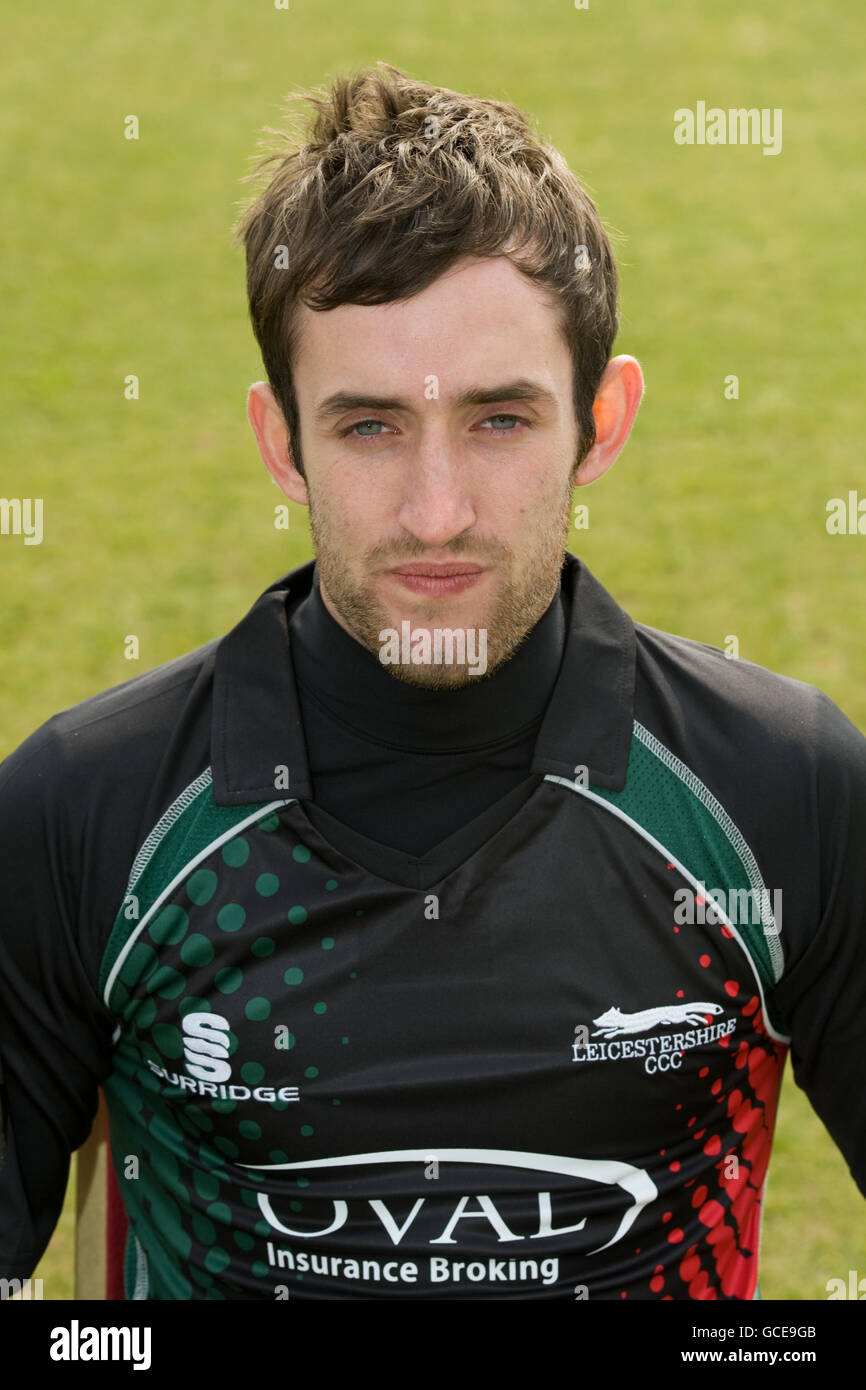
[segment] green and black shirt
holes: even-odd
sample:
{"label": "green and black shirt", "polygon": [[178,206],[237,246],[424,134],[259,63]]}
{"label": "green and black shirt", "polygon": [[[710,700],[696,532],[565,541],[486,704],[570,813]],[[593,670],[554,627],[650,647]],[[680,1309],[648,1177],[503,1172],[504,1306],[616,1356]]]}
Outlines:
{"label": "green and black shirt", "polygon": [[0,1038],[6,1149],[0,1180],[0,1276],[29,1276],[49,1239],[63,1199],[70,1152],[86,1139],[101,1084],[108,1098],[113,1159],[129,1221],[127,1296],[134,1299],[441,1298],[751,1299],[756,1295],[762,1194],[785,1055],[866,1194],[866,740],[822,692],[695,642],[633,623],[580,561],[567,554],[557,600],[505,668],[461,693],[403,687],[332,620],[320,602],[313,561],[276,581],[226,637],[54,716],[0,766]]}

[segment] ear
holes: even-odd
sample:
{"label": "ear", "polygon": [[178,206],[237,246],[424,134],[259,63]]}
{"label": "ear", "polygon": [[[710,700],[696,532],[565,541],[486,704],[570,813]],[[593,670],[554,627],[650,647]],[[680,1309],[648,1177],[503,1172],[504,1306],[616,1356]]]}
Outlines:
{"label": "ear", "polygon": [[268,470],[284,494],[292,500],[302,505],[308,505],[309,499],[305,481],[294,465],[291,453],[290,435],[282,411],[270,386],[264,382],[258,382],[250,386],[247,401],[247,415],[257,440],[260,452]]}
{"label": "ear", "polygon": [[628,438],[644,393],[644,381],[639,363],[632,356],[620,355],[609,361],[604,371],[593,405],[593,412],[596,428],[596,441],[579,466],[574,481],[578,486],[593,482],[608,470],[623,448]]}

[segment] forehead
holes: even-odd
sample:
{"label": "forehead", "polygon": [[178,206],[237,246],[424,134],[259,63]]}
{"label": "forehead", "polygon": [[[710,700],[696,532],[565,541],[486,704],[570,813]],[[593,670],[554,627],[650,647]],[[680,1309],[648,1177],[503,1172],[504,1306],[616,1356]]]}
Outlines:
{"label": "forehead", "polygon": [[568,381],[571,362],[556,306],[549,292],[528,279],[506,258],[464,259],[410,299],[377,305],[347,304],[319,313],[303,305],[299,307],[298,344],[294,367],[298,390],[319,396],[345,385],[347,372],[380,394],[389,385],[416,379],[423,385],[423,378],[433,372],[447,380],[499,378],[504,373],[546,374],[553,386]]}

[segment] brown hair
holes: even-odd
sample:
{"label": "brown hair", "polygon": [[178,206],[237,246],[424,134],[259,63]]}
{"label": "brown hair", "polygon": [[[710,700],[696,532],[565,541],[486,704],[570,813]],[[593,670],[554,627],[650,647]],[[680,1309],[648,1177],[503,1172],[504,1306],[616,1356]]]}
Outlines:
{"label": "brown hair", "polygon": [[386,62],[335,80],[329,93],[300,93],[317,110],[307,144],[266,126],[277,141],[242,182],[269,175],[267,185],[240,214],[233,230],[236,243],[245,245],[250,316],[270,383],[289,428],[293,458],[302,473],[299,418],[291,367],[297,348],[297,301],[316,311],[347,303],[372,305],[403,299],[423,290],[461,258],[508,254],[518,269],[551,292],[574,364],[573,397],[579,435],[578,464],[596,439],[592,405],[617,332],[617,272],[610,245],[594,204],[557,150],[539,140],[525,115],[511,104],[468,96],[417,81]]}

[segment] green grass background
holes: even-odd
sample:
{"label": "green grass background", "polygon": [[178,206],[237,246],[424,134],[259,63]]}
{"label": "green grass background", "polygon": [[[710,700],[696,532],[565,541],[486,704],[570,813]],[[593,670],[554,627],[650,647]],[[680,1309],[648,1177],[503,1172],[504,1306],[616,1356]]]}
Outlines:
{"label": "green grass background", "polygon": [[[530,112],[589,187],[616,242],[622,282],[622,327],[617,346],[643,362],[648,390],[631,442],[611,473],[575,498],[590,505],[590,527],[571,544],[636,620],[720,646],[735,633],[741,656],[821,687],[866,730],[862,602],[866,537],[826,535],[825,502],[866,483],[862,457],[862,227],[866,225],[862,67],[864,13],[855,0],[655,3],[601,0],[578,12],[568,0],[291,1],[286,12],[263,0],[139,0],[135,7],[80,0],[73,6],[6,9],[0,140],[6,211],[0,222],[2,495],[44,497],[45,537],[41,547],[0,536],[0,755],[54,712],[226,632],[275,577],[312,554],[303,511],[293,507],[289,535],[272,526],[279,495],[265,472],[244,414],[246,387],[264,374],[247,320],[242,263],[228,236],[261,127],[277,123],[287,93],[383,58],[427,81],[514,102]],[[823,1299],[827,1278],[866,1271],[866,1209],[841,1157],[803,1096],[787,1077],[766,1197],[761,1285],[764,1298]],[[673,111],[703,99],[708,105],[783,108],[783,153],[769,158],[757,147],[679,147],[673,141]],[[48,1298],[71,1297],[72,1192],[39,1271]],[[140,375],[141,400],[124,400],[126,374]],[[124,660],[125,635],[140,637],[140,661]],[[139,116],[141,139],[122,138],[126,115]],[[724,377],[739,376],[739,400],[724,399]]]}

